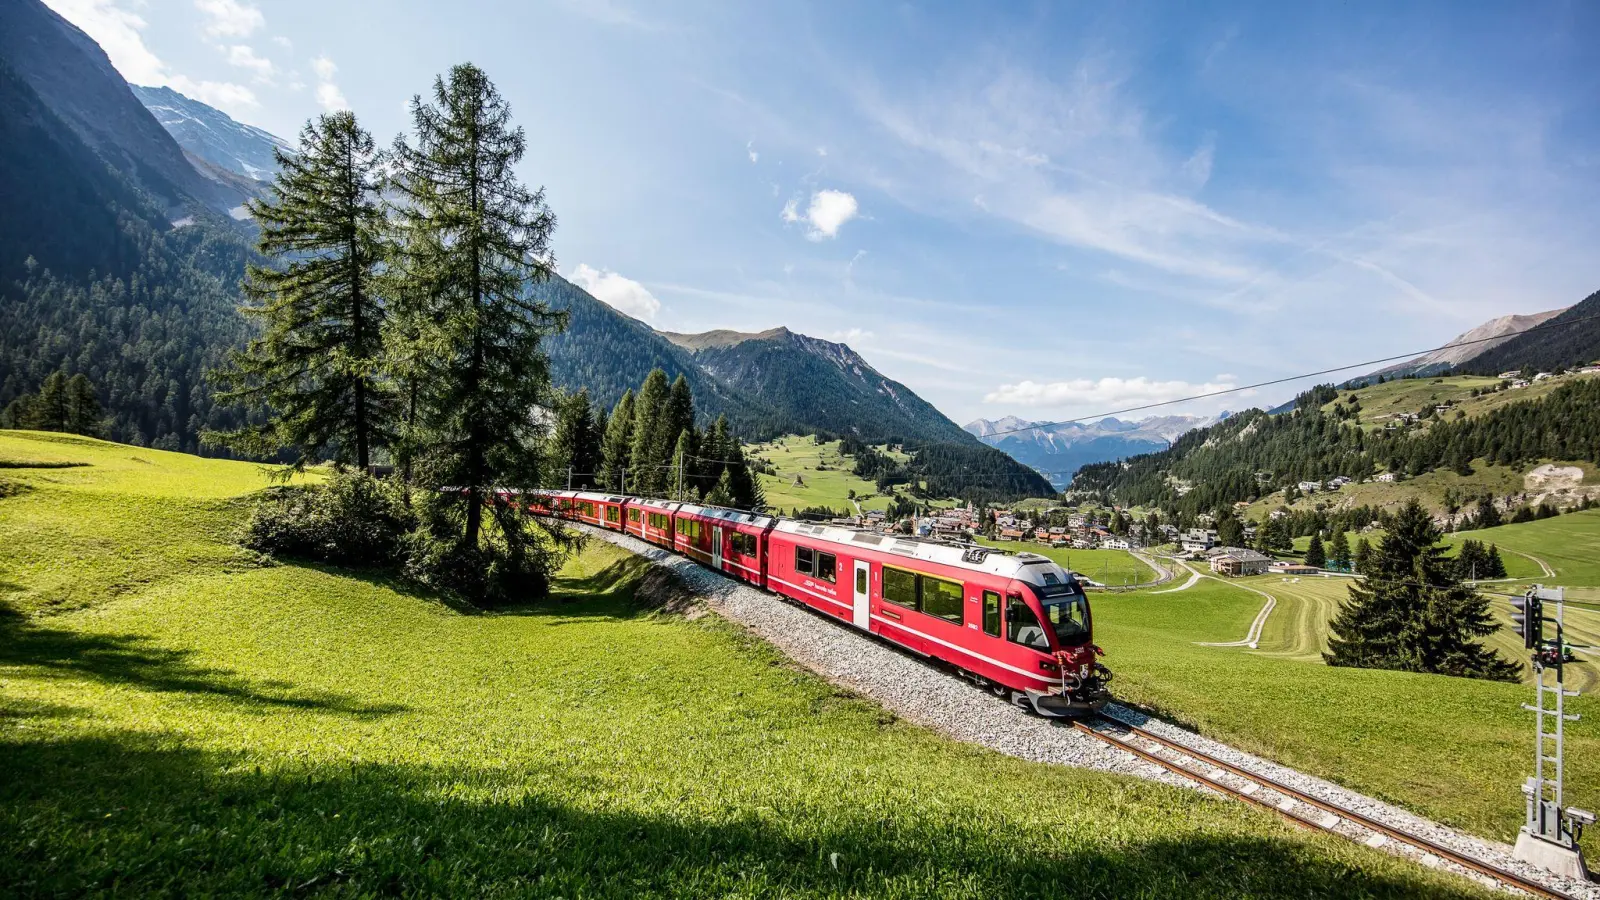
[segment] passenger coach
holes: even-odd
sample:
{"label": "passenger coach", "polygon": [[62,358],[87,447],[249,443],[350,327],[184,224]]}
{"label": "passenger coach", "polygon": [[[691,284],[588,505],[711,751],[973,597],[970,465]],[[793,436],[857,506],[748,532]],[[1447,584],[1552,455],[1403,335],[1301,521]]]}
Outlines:
{"label": "passenger coach", "polygon": [[723,508],[590,492],[528,492],[528,510],[628,533],[738,579],[773,592],[919,654],[944,661],[979,684],[1047,716],[1082,715],[1105,705],[1111,672],[1098,662],[1089,601],[1076,577],[1045,556],[886,535],[844,527],[819,525]]}

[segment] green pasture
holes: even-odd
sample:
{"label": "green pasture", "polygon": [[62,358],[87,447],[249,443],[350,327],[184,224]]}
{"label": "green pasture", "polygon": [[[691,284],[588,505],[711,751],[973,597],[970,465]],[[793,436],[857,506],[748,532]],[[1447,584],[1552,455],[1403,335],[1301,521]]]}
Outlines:
{"label": "green pasture", "polygon": [[[51,452],[88,464],[74,469],[6,468],[0,507],[0,848],[0,896],[231,896],[846,897],[1450,897],[1489,896],[1473,884],[1336,839],[1306,833],[1243,805],[1143,781],[1022,761],[948,740],[791,666],[770,647],[719,619],[652,612],[640,580],[643,562],[594,543],[566,564],[549,600],[488,615],[447,603],[376,574],[260,561],[237,554],[226,543],[246,493],[265,484],[256,466],[4,433],[0,449],[9,460],[43,462]],[[1132,692],[1160,691],[1170,677],[1158,639],[1183,644],[1185,605],[1132,595],[1104,608],[1112,654]],[[1234,610],[1220,593],[1208,635],[1231,631]],[[1251,658],[1195,650],[1190,666]],[[1135,603],[1167,613],[1136,626]],[[96,506],[133,512],[90,516]]]}

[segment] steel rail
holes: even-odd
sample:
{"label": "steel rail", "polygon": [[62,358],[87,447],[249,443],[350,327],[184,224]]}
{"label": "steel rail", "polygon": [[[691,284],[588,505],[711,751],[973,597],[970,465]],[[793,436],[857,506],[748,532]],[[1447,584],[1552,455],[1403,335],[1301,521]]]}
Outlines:
{"label": "steel rail", "polygon": [[[1263,774],[1250,771],[1204,752],[1102,714],[1100,719],[1165,749],[1191,757],[1200,763],[1233,775],[1301,804],[1317,809],[1362,828],[1434,855],[1446,861],[1536,896],[1559,900],[1578,900],[1574,896],[1440,844],[1426,837],[1408,832],[1369,817],[1361,813],[1318,798]],[[1277,813],[1299,825],[1335,834],[1336,822],[1329,824],[1304,816],[1201,772],[1138,746],[1128,740],[1080,721],[1073,722],[1078,729],[1180,776],[1254,805]]]}

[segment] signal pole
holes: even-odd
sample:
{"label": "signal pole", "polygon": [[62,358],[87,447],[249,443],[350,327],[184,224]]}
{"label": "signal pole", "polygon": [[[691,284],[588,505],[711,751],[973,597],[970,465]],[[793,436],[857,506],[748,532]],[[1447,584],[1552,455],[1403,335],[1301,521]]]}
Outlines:
{"label": "signal pole", "polygon": [[[1526,821],[1519,834],[1514,850],[1516,858],[1577,881],[1587,881],[1587,871],[1578,840],[1585,826],[1595,823],[1594,813],[1564,806],[1563,787],[1564,724],[1580,717],[1564,712],[1564,699],[1579,692],[1564,689],[1563,671],[1565,646],[1563,630],[1564,589],[1547,589],[1535,584],[1523,598],[1514,598],[1512,619],[1531,654],[1536,692],[1536,704],[1522,707],[1535,713],[1535,774],[1526,780],[1523,789],[1526,799]],[[1556,636],[1553,644],[1544,639],[1544,603],[1554,604]],[[1546,675],[1554,671],[1553,685]]]}

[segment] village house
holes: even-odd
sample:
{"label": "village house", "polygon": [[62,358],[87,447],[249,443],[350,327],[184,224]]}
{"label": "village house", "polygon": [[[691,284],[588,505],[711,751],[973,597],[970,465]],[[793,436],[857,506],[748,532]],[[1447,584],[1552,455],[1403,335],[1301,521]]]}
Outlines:
{"label": "village house", "polygon": [[1269,557],[1257,551],[1245,548],[1231,548],[1221,548],[1221,552],[1212,551],[1209,561],[1211,572],[1231,577],[1265,574],[1271,561]]}
{"label": "village house", "polygon": [[1317,568],[1299,563],[1280,561],[1270,563],[1266,570],[1273,574],[1296,575],[1314,575],[1320,572]]}
{"label": "village house", "polygon": [[1132,549],[1130,542],[1122,538],[1111,537],[1101,541],[1099,545],[1101,549],[1126,550]]}
{"label": "village house", "polygon": [[1308,481],[1300,481],[1297,486],[1300,492],[1308,494],[1319,492],[1322,488],[1322,482],[1318,481]]}
{"label": "village house", "polygon": [[1389,483],[1395,482],[1397,479],[1396,473],[1390,472],[1385,472],[1375,476],[1374,480],[1378,482]]}

